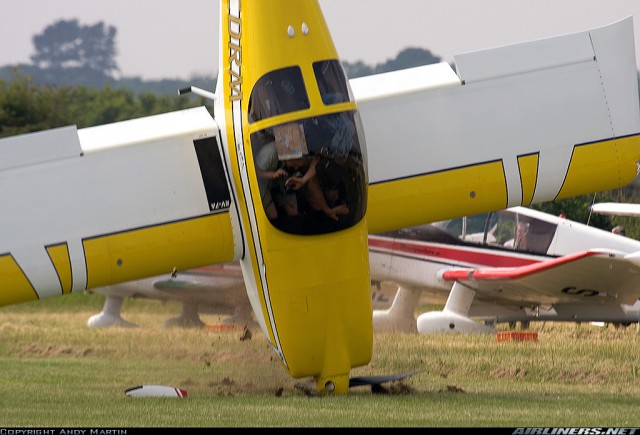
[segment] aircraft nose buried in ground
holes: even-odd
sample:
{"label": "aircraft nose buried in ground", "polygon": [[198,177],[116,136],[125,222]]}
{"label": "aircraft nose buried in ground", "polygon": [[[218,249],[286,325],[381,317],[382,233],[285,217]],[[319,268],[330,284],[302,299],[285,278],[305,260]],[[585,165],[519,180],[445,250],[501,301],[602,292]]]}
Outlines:
{"label": "aircraft nose buried in ground", "polygon": [[248,296],[257,321],[288,373],[294,378],[313,377],[317,390],[347,393],[351,369],[370,363],[373,337],[367,234],[620,187],[634,180],[640,155],[640,115],[631,18],[596,30],[456,56],[457,74],[446,62],[347,81],[317,0],[221,0],[220,56],[213,117],[204,107],[78,130],[71,127],[0,140],[0,226],[0,305],[106,286],[165,273],[240,260]]}
{"label": "aircraft nose buried in ground", "polygon": [[294,377],[314,376],[318,390],[328,389],[342,394],[348,390],[350,368],[367,364],[372,355],[372,334],[366,223],[364,219],[367,202],[366,150],[363,132],[355,101],[317,2],[254,2],[223,2],[223,14],[226,18],[222,39],[228,42],[229,55],[219,70],[224,72],[218,84],[226,122],[232,121],[235,127],[225,129],[232,163],[238,205],[244,252],[241,262],[254,311],[258,313],[258,322],[285,366]]}

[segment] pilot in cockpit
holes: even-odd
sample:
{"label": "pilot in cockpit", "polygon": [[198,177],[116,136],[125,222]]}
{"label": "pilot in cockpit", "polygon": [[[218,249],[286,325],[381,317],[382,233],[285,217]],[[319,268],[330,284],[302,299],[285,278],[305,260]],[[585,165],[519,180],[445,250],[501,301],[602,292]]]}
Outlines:
{"label": "pilot in cockpit", "polygon": [[518,222],[517,227],[515,238],[513,238],[504,243],[504,247],[510,247],[517,250],[527,250],[527,242],[528,224],[523,222]]}

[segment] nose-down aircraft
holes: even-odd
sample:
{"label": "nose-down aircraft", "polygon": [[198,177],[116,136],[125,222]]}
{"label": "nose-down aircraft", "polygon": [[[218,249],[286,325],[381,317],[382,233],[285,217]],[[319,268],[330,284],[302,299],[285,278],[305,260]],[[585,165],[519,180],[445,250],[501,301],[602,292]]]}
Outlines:
{"label": "nose-down aircraft", "polygon": [[602,28],[456,56],[456,72],[447,63],[348,81],[316,0],[221,0],[220,57],[213,118],[205,107],[78,130],[74,126],[0,140],[0,226],[0,305],[34,300],[207,265],[240,261],[248,296],[257,321],[285,369],[294,378],[312,377],[318,392],[347,393],[352,368],[365,365],[371,360],[373,336],[367,234],[625,186],[635,178],[640,154],[640,121],[632,18]]}

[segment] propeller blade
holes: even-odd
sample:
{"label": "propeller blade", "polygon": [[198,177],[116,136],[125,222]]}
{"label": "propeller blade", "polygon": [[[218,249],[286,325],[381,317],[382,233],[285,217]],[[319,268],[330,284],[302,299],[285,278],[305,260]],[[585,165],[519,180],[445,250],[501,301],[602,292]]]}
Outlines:
{"label": "propeller blade", "polygon": [[414,375],[424,370],[418,370],[410,372],[398,374],[388,375],[367,376],[355,377],[350,378],[349,383],[349,388],[354,387],[374,385],[378,385],[389,382],[400,380]]}

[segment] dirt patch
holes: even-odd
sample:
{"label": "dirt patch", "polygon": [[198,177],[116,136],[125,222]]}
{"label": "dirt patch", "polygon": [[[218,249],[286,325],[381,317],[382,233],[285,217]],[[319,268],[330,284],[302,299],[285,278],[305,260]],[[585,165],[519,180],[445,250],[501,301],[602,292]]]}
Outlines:
{"label": "dirt patch", "polygon": [[25,357],[54,357],[58,356],[81,357],[85,357],[92,354],[94,352],[92,348],[77,348],[66,346],[43,345],[35,343],[25,348],[20,352],[20,356]]}

